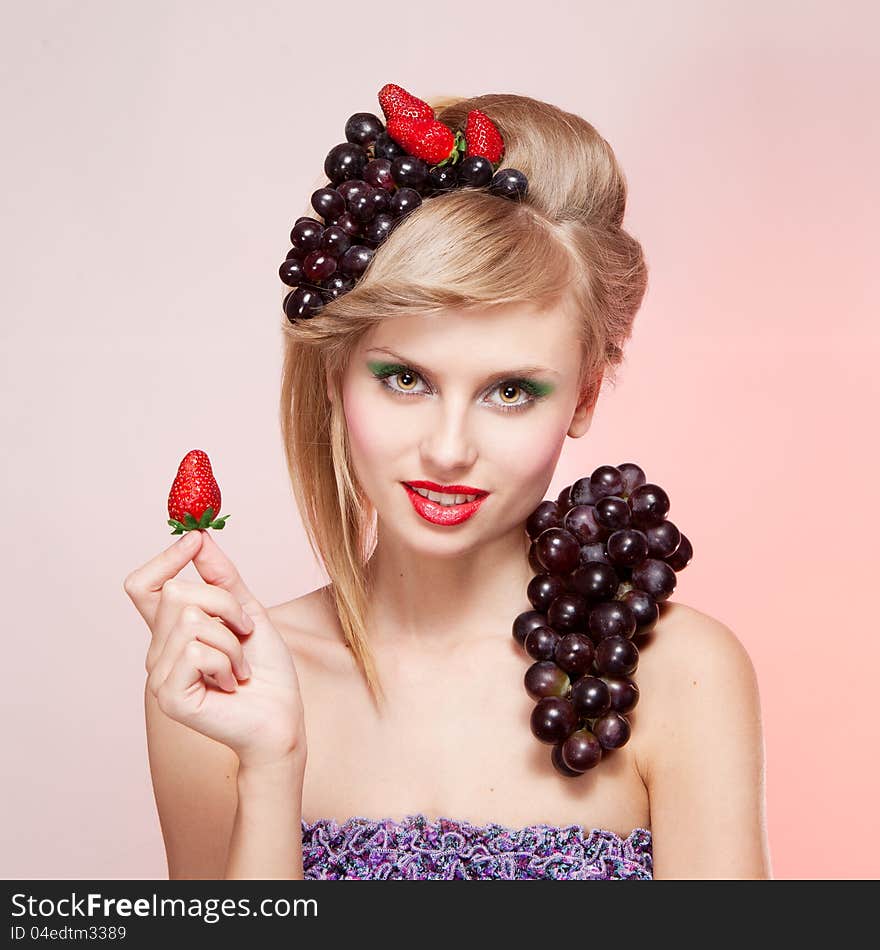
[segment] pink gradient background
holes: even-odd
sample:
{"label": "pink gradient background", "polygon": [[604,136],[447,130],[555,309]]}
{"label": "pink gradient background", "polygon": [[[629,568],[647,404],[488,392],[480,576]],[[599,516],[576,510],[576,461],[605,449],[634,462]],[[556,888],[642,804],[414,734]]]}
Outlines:
{"label": "pink gradient background", "polygon": [[611,142],[629,180],[628,228],[644,243],[650,266],[649,289],[617,388],[602,395],[589,435],[567,442],[551,492],[600,464],[633,459],[670,492],[673,516],[697,549],[674,597],[724,620],[747,646],[759,675],[766,737],[770,843],[775,877],[877,877],[880,858],[878,735],[874,703],[880,644],[871,612],[877,574],[878,238],[877,4],[869,3],[553,3],[540,7],[520,1],[434,25],[427,41],[402,40],[372,16],[358,16],[359,30],[339,33],[331,56],[316,41],[345,7],[266,2],[105,3],[19,3],[5,20],[0,59],[4,144],[2,163],[4,534],[3,816],[0,873],[4,878],[163,878],[167,872],[148,770],[142,706],[147,630],[121,588],[124,575],[171,542],[164,504],[179,459],[193,446],[209,451],[231,519],[219,539],[264,604],[277,604],[321,584],[286,480],[277,421],[280,351],[278,265],[331,145],[351,112],[377,109],[376,91],[391,80],[422,96],[509,91],[538,97],[583,115]]}

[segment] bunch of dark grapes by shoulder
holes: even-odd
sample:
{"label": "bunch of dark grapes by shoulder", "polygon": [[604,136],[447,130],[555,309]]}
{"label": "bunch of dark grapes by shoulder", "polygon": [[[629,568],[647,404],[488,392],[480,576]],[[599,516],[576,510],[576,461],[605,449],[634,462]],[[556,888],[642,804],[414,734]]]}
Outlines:
{"label": "bunch of dark grapes by shoulder", "polygon": [[319,218],[304,216],[297,219],[290,233],[291,248],[278,271],[282,282],[293,288],[283,300],[283,311],[291,323],[316,316],[327,303],[352,289],[369,264],[376,249],[407,214],[419,207],[423,200],[464,187],[483,188],[496,195],[518,201],[525,197],[528,187],[526,176],[518,169],[504,168],[495,171],[487,157],[469,156],[457,163],[433,165],[410,153],[389,136],[381,119],[371,113],[362,112],[352,115],[345,124],[346,141],[330,148],[323,166],[329,183],[312,193],[311,204]]}
{"label": "bunch of dark grapes by shoulder", "polygon": [[638,703],[639,691],[633,678],[639,659],[638,639],[653,630],[660,616],[660,604],[674,593],[678,573],[690,562],[693,552],[691,542],[668,517],[670,498],[659,485],[646,482],[645,472],[630,461],[616,466],[602,465],[564,489],[556,500],[544,500],[527,519],[526,530],[531,539],[529,562],[535,573],[526,592],[533,609],[519,614],[513,622],[513,636],[535,662],[525,671],[524,686],[536,703],[529,722],[536,739],[552,745],[551,762],[565,776],[577,776],[597,765],[605,752],[625,745],[632,733],[627,715]]}

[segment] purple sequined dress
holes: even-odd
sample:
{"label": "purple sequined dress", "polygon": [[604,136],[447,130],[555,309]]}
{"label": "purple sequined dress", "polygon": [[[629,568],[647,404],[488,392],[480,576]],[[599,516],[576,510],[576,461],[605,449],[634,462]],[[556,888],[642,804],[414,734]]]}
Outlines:
{"label": "purple sequined dress", "polygon": [[588,831],[577,825],[558,827],[538,823],[517,829],[492,822],[482,826],[450,818],[429,819],[423,814],[415,814],[398,821],[389,818],[378,820],[354,816],[340,823],[333,819],[302,820],[303,867],[305,879],[334,880],[453,880],[523,879],[592,880],[653,879],[651,831],[637,827],[625,839],[611,831],[596,829]]}

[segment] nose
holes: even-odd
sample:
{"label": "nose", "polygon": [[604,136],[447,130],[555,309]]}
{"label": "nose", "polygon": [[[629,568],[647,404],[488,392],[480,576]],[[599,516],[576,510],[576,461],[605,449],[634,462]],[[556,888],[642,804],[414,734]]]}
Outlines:
{"label": "nose", "polygon": [[477,456],[476,448],[470,430],[466,399],[459,404],[452,400],[447,401],[437,400],[437,412],[425,414],[424,419],[429,428],[423,435],[421,443],[421,456],[425,472],[429,472],[440,481],[450,483],[473,466]]}

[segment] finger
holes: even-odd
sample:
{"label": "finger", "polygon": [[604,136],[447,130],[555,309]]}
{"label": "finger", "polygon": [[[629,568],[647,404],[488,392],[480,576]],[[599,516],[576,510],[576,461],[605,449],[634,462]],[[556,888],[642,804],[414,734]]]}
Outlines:
{"label": "finger", "polygon": [[183,714],[191,714],[197,711],[204,701],[206,689],[203,676],[213,674],[224,689],[229,692],[236,692],[237,686],[226,655],[203,643],[193,640],[185,647],[168,676],[155,693],[161,710],[174,718]]}
{"label": "finger", "polygon": [[239,635],[245,636],[254,631],[253,621],[230,592],[219,587],[199,582],[193,582],[178,578],[172,578],[163,585],[162,591],[153,629],[153,633],[160,641],[164,640],[176,622],[182,609],[190,604],[200,608],[207,615],[218,618]]}
{"label": "finger", "polygon": [[201,530],[187,531],[184,536],[127,576],[123,584],[124,589],[133,602],[143,618],[152,630],[159,602],[161,589],[166,582],[178,574],[200,549],[205,532]]}
{"label": "finger", "polygon": [[245,657],[243,647],[238,637],[216,618],[208,615],[198,607],[190,604],[183,607],[178,621],[173,628],[151,670],[151,675],[156,683],[161,684],[166,679],[181,653],[191,640],[197,640],[225,653],[230,660],[237,679],[246,679],[251,675],[249,666]]}
{"label": "finger", "polygon": [[208,530],[203,532],[205,536],[193,562],[201,577],[209,584],[215,585],[229,591],[252,617],[263,613],[263,607],[251,592],[244,582],[236,567],[220,547]]}

